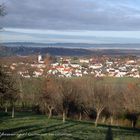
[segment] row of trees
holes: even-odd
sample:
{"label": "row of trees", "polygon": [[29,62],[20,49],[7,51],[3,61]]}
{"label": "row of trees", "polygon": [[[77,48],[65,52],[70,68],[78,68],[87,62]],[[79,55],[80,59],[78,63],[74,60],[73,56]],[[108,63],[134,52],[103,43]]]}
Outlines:
{"label": "row of trees", "polygon": [[140,88],[138,84],[130,84],[122,85],[119,83],[111,84],[110,82],[109,84],[103,79],[97,79],[89,77],[84,77],[86,78],[63,79],[49,78],[45,79],[43,91],[40,95],[40,99],[41,103],[39,103],[40,108],[43,113],[49,113],[49,119],[52,115],[52,112],[55,112],[57,114],[62,114],[63,118],[63,122],[65,122],[65,118],[68,116],[74,116],[79,115],[79,120],[81,120],[83,115],[84,116],[91,116],[95,117],[95,125],[96,127],[100,118],[105,121],[105,119],[109,117],[110,119],[110,123],[113,124],[113,119],[125,115],[127,116],[123,116],[131,120],[132,124],[133,128],[134,127],[138,118],[138,116],[140,112],[140,105],[139,107],[140,99]]}
{"label": "row of trees", "polygon": [[4,72],[1,66],[0,68],[0,105],[3,110],[5,107],[5,112],[7,112],[7,108],[12,110],[12,117],[14,117],[14,111],[15,107],[21,110],[26,108],[27,110],[31,109],[40,113],[47,114],[49,119],[53,115],[62,116],[64,123],[67,117],[72,118],[76,118],[80,120],[83,119],[95,119],[95,126],[97,126],[98,122],[102,120],[102,123],[106,123],[114,124],[114,120],[117,120],[125,118],[131,120],[132,126],[135,127],[136,122],[139,116],[140,110],[140,89],[139,80],[135,82],[122,82],[121,80],[113,82],[109,82],[106,78],[94,78],[89,76],[80,78],[54,78],[56,77],[25,79],[18,76],[10,75]]}

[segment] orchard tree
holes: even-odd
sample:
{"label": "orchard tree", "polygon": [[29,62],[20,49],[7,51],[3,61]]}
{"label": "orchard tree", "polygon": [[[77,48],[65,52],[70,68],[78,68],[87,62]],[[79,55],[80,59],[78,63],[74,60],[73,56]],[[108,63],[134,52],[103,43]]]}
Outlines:
{"label": "orchard tree", "polygon": [[71,81],[64,78],[63,78],[59,80],[59,107],[62,113],[63,119],[63,123],[64,123],[68,114],[68,113],[70,106],[75,104],[76,102],[75,97],[76,93],[76,89],[74,85]]}
{"label": "orchard tree", "polygon": [[123,93],[123,87],[117,85],[119,84],[115,83],[115,85],[113,85],[111,84],[108,100],[107,106],[106,109],[109,113],[110,117],[110,123],[112,126],[115,117],[119,116],[120,114],[124,113],[123,100],[124,99],[122,95]]}
{"label": "orchard tree", "polygon": [[98,122],[99,119],[101,114],[103,111],[107,106],[109,94],[109,86],[104,83],[103,79],[99,79],[89,78],[86,84],[87,84],[87,90],[88,90],[87,92],[89,97],[88,97],[89,99],[88,104],[91,106],[89,107],[94,109],[92,110],[95,110],[96,114],[95,124],[95,128],[97,126]]}
{"label": "orchard tree", "polygon": [[2,103],[9,103],[11,105],[12,109],[12,118],[14,118],[15,103],[17,100],[19,96],[19,92],[18,85],[16,82],[16,80],[13,76],[9,75],[6,73],[4,71],[2,67],[0,67],[0,95]]}
{"label": "orchard tree", "polygon": [[20,91],[21,95],[20,93],[21,97],[21,103],[23,107],[29,107],[27,108],[31,107],[34,110],[38,112],[40,102],[39,98],[40,100],[40,93],[42,93],[42,89],[44,81],[44,78],[21,78],[23,79],[19,79],[20,86],[21,92]]}
{"label": "orchard tree", "polygon": [[85,84],[86,80],[86,79],[85,77],[81,77],[73,80],[74,84],[76,87],[75,87],[77,91],[76,92],[76,99],[75,97],[76,101],[76,103],[77,113],[79,114],[79,118],[80,122],[82,120],[82,116],[85,114],[87,114],[88,105],[89,105],[88,101],[89,99],[87,95],[88,95],[87,92],[86,87],[87,89],[87,85]]}
{"label": "orchard tree", "polygon": [[47,113],[49,111],[48,119],[49,118],[53,117],[52,116],[52,112],[56,107],[57,106],[59,97],[58,96],[59,92],[58,91],[58,87],[57,80],[54,78],[47,78],[44,83],[43,90],[43,91],[40,98],[41,102],[40,103],[40,107],[43,112]]}
{"label": "orchard tree", "polygon": [[128,83],[128,84],[123,93],[124,101],[124,107],[127,115],[126,116],[131,122],[132,127],[135,127],[138,117],[138,116],[140,112],[140,91],[139,82],[138,84],[136,83]]}
{"label": "orchard tree", "polygon": [[[0,68],[0,102],[2,107],[5,103],[6,105],[5,95],[8,88],[7,87],[7,82],[8,84],[7,80],[6,76],[7,78],[7,76],[2,67],[1,65]],[[7,110],[7,109],[6,108],[6,110]]]}

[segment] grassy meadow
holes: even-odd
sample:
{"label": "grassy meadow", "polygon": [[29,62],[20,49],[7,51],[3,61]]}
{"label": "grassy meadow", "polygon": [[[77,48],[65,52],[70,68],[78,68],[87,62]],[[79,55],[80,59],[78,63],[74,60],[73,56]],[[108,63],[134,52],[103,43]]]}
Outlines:
{"label": "grassy meadow", "polygon": [[56,118],[48,119],[47,116],[43,115],[38,115],[34,113],[28,112],[19,112],[21,113],[16,112],[16,117],[12,119],[10,115],[11,114],[1,112],[0,115],[0,139],[8,139],[13,140],[20,139],[18,140],[34,139],[39,140],[37,139],[44,140],[73,140],[140,140],[140,129],[133,129],[125,127],[111,126],[104,125],[100,124],[97,128],[94,127],[94,123],[91,121],[81,121],[67,120],[64,124],[60,118]]}

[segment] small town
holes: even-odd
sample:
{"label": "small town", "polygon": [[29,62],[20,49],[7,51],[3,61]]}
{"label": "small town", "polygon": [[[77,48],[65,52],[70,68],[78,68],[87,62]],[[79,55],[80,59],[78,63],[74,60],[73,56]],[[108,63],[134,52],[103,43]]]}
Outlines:
{"label": "small town", "polygon": [[48,75],[52,76],[61,77],[80,77],[88,75],[91,75],[95,77],[129,77],[140,78],[140,58],[134,57],[127,57],[121,58],[117,57],[101,56],[87,57],[89,58],[84,57],[80,58],[76,57],[54,57],[56,58],[52,60],[47,56],[46,58],[41,55],[38,55],[33,62],[15,62],[8,65],[5,64],[4,67],[6,68],[10,67],[11,72],[12,71],[16,71],[19,75],[26,78],[37,77],[47,77]]}

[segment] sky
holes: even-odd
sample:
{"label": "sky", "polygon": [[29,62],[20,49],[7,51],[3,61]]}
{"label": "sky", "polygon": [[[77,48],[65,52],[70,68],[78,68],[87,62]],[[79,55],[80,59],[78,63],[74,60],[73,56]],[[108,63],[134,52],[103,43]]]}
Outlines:
{"label": "sky", "polygon": [[0,17],[0,26],[4,28],[0,31],[0,42],[33,42],[54,43],[58,42],[71,43],[108,43],[140,43],[140,0],[0,0],[0,4],[4,4],[6,8],[7,15],[4,17]]}

